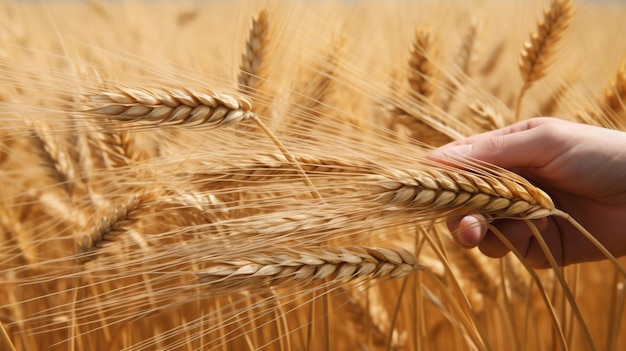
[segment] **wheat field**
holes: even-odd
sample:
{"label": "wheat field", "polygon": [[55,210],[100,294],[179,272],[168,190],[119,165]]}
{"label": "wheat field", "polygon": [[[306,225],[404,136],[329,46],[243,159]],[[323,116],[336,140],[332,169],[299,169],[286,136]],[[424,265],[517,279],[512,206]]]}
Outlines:
{"label": "wheat field", "polygon": [[444,222],[450,217],[478,213],[494,218],[515,218],[534,228],[532,219],[555,216],[567,219],[544,191],[511,171],[469,162],[460,168],[434,161],[429,155],[433,147],[536,116],[548,116],[626,131],[626,2],[577,0],[507,1],[490,0],[298,1],[5,1],[0,2],[0,350],[618,350],[626,348],[624,316],[626,261],[618,259],[533,270],[517,252],[495,260],[456,245]]}

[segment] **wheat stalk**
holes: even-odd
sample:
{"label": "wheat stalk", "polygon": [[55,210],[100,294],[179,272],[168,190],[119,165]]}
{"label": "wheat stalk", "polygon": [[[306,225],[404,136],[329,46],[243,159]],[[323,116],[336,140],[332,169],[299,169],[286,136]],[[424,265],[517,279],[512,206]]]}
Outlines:
{"label": "wheat stalk", "polygon": [[282,284],[288,282],[310,283],[314,281],[347,281],[362,278],[372,279],[385,278],[398,278],[406,276],[416,269],[424,270],[422,266],[417,263],[413,255],[407,251],[402,249],[355,247],[329,248],[322,247],[303,251],[288,251],[272,254],[260,254],[216,263],[212,267],[195,272],[199,281],[205,288],[212,289],[240,289]]}
{"label": "wheat stalk", "polygon": [[520,109],[522,99],[525,93],[532,85],[536,81],[544,77],[551,62],[557,45],[568,27],[573,15],[573,8],[571,0],[552,0],[549,10],[544,11],[544,17],[537,24],[537,28],[535,32],[531,33],[530,40],[524,43],[519,63],[519,67],[523,83],[517,98],[516,109],[516,120],[520,120]]}
{"label": "wheat stalk", "polygon": [[476,290],[481,294],[481,297],[490,299],[492,301],[496,301],[500,283],[496,278],[494,272],[491,271],[487,261],[488,258],[483,255],[476,248],[470,250],[460,247],[457,243],[449,242],[446,247],[447,251],[450,255],[450,261],[454,263],[454,267],[460,272],[464,281],[470,283],[468,288]]}
{"label": "wheat stalk", "polygon": [[433,168],[421,170],[395,170],[386,176],[379,176],[379,181],[371,189],[378,201],[396,206],[406,207],[422,211],[426,214],[434,214],[440,216],[444,216],[448,213],[458,216],[478,213],[499,218],[523,218],[532,219],[544,217],[551,215],[555,209],[553,202],[547,194],[520,177],[513,174],[496,177],[495,173],[490,176],[474,174],[467,172]]}
{"label": "wheat stalk", "polygon": [[11,339],[6,331],[2,322],[0,322],[0,345],[3,345],[3,349],[7,351],[16,351],[16,349],[11,340]]}
{"label": "wheat stalk", "polygon": [[150,89],[128,88],[118,88],[117,91],[105,92],[90,96],[91,102],[102,105],[85,112],[105,116],[110,119],[121,122],[135,122],[158,126],[166,126],[179,125],[189,127],[218,127],[249,119],[252,115],[251,110],[251,103],[247,98],[215,92],[195,92],[184,88]]}

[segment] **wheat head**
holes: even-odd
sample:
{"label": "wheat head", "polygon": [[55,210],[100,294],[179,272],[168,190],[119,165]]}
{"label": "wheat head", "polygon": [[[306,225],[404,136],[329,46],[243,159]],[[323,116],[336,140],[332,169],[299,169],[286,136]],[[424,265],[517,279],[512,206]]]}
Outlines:
{"label": "wheat head", "polygon": [[105,92],[90,96],[90,101],[100,106],[86,111],[87,113],[105,116],[110,119],[121,122],[134,122],[162,126],[183,125],[187,127],[218,127],[249,119],[252,115],[251,111],[252,105],[247,98],[215,92],[196,92],[183,88],[149,89],[127,88],[118,88],[117,91]]}

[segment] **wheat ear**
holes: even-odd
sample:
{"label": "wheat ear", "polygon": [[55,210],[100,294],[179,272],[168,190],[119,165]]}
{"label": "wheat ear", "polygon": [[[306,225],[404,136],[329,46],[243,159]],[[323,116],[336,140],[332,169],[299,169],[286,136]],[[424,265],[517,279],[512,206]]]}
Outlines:
{"label": "wheat ear", "polygon": [[86,263],[97,258],[96,254],[98,249],[102,247],[107,242],[113,241],[119,236],[127,232],[129,227],[138,221],[142,213],[151,212],[150,203],[154,199],[154,195],[142,191],[138,193],[130,196],[127,200],[110,211],[107,215],[100,218],[100,222],[94,227],[90,234],[83,235],[80,239],[77,249],[78,261],[82,264]]}
{"label": "wheat ear", "polygon": [[158,126],[171,125],[183,125],[187,127],[218,127],[249,119],[251,115],[251,103],[247,98],[209,91],[205,92],[196,92],[182,88],[154,89],[118,88],[117,91],[107,92],[90,96],[91,102],[102,105],[85,112],[105,116],[110,119],[121,122],[134,122]]}
{"label": "wheat ear", "polygon": [[101,133],[98,137],[102,147],[103,157],[109,168],[117,168],[130,166],[131,162],[136,160],[138,154],[135,145],[135,141],[133,135],[130,131],[123,130],[116,132],[107,132]]}
{"label": "wheat ear", "polygon": [[468,104],[468,107],[471,112],[473,116],[473,121],[477,124],[481,131],[487,131],[501,128],[505,126],[505,119],[499,111],[497,111],[494,107],[480,102]]}
{"label": "wheat ear", "polygon": [[[619,69],[613,82],[605,91],[604,100],[601,104],[605,117],[615,121],[615,117],[626,109],[626,62],[624,62]],[[623,125],[623,121],[622,123],[616,125]]]}
{"label": "wheat ear", "polygon": [[328,280],[340,281],[353,280],[359,278],[397,278],[406,276],[416,269],[422,270],[426,268],[416,263],[415,257],[408,251],[401,249],[354,247],[344,247],[340,248],[316,248],[305,251],[293,251],[271,254],[262,254],[215,263],[212,267],[195,272],[201,284],[211,289],[228,288],[235,288],[240,289],[285,283],[289,281],[307,283]]}
{"label": "wheat ear", "polygon": [[74,188],[76,180],[74,165],[68,153],[59,146],[60,145],[55,139],[50,129],[46,126],[40,123],[28,123],[33,125],[33,143],[45,167],[50,171],[49,174],[52,180],[63,186],[66,192],[70,195],[74,192]]}
{"label": "wheat ear", "polygon": [[238,78],[239,89],[241,93],[249,94],[259,89],[267,75],[267,59],[269,39],[269,26],[267,12],[263,9],[253,20],[248,39],[246,43],[246,47],[241,59],[240,70]]}
{"label": "wheat ear", "polygon": [[557,45],[570,23],[573,13],[573,8],[571,0],[552,0],[549,10],[544,11],[544,17],[537,24],[536,32],[531,33],[529,41],[525,42],[521,52],[521,57],[519,63],[519,67],[523,83],[517,98],[516,107],[516,120],[520,120],[520,114],[521,102],[524,95],[534,82],[544,77],[551,62]]}
{"label": "wheat ear", "polygon": [[533,219],[545,217],[551,215],[555,210],[554,204],[548,195],[522,178],[513,174],[498,177],[495,173],[490,176],[484,174],[480,175],[468,172],[434,168],[430,169],[408,171],[402,170],[397,170],[389,172],[388,176],[380,176],[378,183],[373,186],[372,190],[378,201],[396,206],[406,207],[420,211],[424,214],[440,216],[452,213],[456,215],[465,215],[479,213],[489,216],[501,218],[520,218]]}
{"label": "wheat ear", "polygon": [[434,87],[432,83],[435,68],[431,60],[432,50],[432,41],[429,30],[424,29],[420,29],[416,31],[414,40],[410,51],[409,68],[407,78],[411,89],[410,93],[416,100],[421,101],[430,97],[434,91]]}

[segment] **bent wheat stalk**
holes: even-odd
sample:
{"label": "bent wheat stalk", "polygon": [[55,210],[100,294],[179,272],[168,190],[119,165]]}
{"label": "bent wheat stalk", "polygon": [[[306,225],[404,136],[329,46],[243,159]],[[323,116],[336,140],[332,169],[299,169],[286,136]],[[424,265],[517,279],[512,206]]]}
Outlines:
{"label": "bent wheat stalk", "polygon": [[284,252],[276,254],[263,254],[220,262],[209,268],[195,272],[199,280],[205,287],[212,289],[225,288],[249,288],[261,285],[275,285],[289,281],[308,283],[318,280],[322,281],[327,279],[339,281],[353,280],[359,278],[397,278],[406,276],[416,269],[425,270],[423,266],[419,265],[412,254],[402,249],[357,247],[344,247],[340,248],[317,248],[305,251],[295,252]]}

